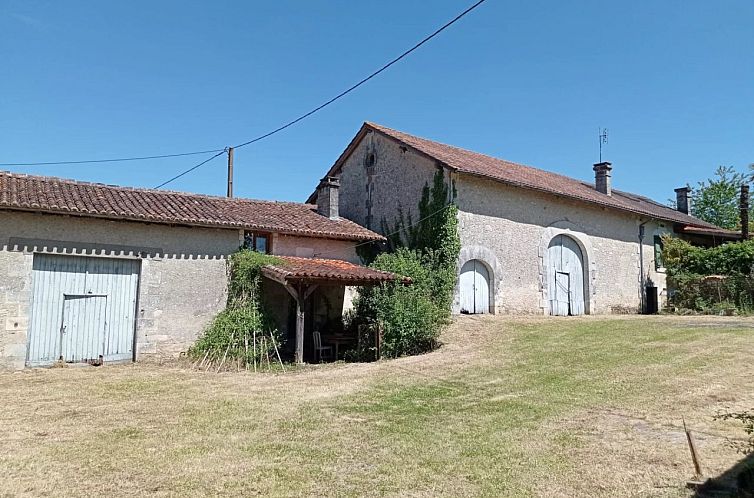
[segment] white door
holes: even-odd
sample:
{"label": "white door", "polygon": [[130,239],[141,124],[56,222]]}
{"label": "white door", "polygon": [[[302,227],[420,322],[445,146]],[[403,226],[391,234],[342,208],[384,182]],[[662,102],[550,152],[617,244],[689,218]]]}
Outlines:
{"label": "white door", "polygon": [[547,273],[548,283],[547,289],[551,315],[581,315],[585,313],[585,304],[583,255],[578,243],[573,239],[565,235],[558,235],[552,240],[548,249],[548,269]]}
{"label": "white door", "polygon": [[61,358],[66,362],[77,362],[98,361],[104,358],[107,326],[106,321],[107,297],[100,295],[64,295],[63,315],[61,330]]}
{"label": "white door", "polygon": [[470,314],[483,314],[489,312],[489,273],[485,265],[481,262],[477,260],[470,260],[463,265],[459,281],[461,308],[461,313]]}
{"label": "white door", "polygon": [[58,255],[34,254],[33,259],[31,312],[27,348],[27,366],[48,365],[62,358],[67,361],[82,361],[96,358],[101,354],[104,361],[132,360],[133,356],[137,293],[140,261],[136,260]]}
{"label": "white door", "polygon": [[555,294],[551,302],[551,314],[559,316],[569,316],[570,312],[570,279],[568,273],[560,272],[555,271]]}

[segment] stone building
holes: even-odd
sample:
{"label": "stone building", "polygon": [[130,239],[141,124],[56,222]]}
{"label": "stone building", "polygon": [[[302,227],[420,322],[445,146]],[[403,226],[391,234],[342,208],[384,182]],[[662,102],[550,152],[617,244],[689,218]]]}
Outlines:
{"label": "stone building", "polygon": [[[666,277],[659,257],[660,235],[668,232],[709,244],[738,237],[736,233],[721,229],[688,215],[687,188],[677,189],[678,211],[644,197],[612,188],[612,165],[606,162],[594,165],[595,183],[589,183],[406,134],[372,123],[365,123],[326,175],[340,180],[340,207],[342,216],[382,233],[394,225],[401,212],[417,220],[417,208],[424,186],[430,183],[438,170],[454,188],[452,194],[459,209],[459,225],[462,247],[458,266],[459,276],[454,305],[455,313],[589,314],[638,312],[643,304],[642,284],[657,287],[660,300],[666,298]],[[316,191],[308,201],[318,199]]]}
{"label": "stone building", "polygon": [[[355,244],[382,239],[379,235],[337,215],[337,185],[323,185],[320,197],[324,205],[223,198],[175,192],[117,187],[53,178],[0,172],[0,366],[14,368],[80,360],[131,361],[147,356],[172,357],[187,349],[218,311],[225,306],[227,294],[227,257],[243,245],[287,259],[296,272],[272,272],[264,284],[283,333],[291,335],[289,344],[304,343],[304,338],[295,337],[296,315],[295,288],[288,284],[307,285],[307,299],[303,300],[307,330],[340,315],[350,302],[350,287],[393,277],[358,266]],[[324,256],[313,260],[314,253]]]}

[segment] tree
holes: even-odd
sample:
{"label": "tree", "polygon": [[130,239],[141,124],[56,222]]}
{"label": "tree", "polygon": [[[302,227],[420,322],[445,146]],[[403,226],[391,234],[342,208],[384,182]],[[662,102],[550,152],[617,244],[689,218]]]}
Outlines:
{"label": "tree", "polygon": [[748,182],[749,178],[737,171],[731,166],[719,166],[716,170],[713,177],[705,181],[699,182],[698,186],[691,192],[691,214],[698,218],[726,229],[736,230],[740,228],[739,198],[741,185]]}

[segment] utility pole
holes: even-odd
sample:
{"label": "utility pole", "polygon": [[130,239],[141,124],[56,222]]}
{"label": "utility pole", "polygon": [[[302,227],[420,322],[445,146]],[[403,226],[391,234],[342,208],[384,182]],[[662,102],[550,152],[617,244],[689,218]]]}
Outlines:
{"label": "utility pole", "polygon": [[233,195],[233,166],[234,148],[230,146],[227,150],[228,160],[227,186],[227,197],[232,199]]}

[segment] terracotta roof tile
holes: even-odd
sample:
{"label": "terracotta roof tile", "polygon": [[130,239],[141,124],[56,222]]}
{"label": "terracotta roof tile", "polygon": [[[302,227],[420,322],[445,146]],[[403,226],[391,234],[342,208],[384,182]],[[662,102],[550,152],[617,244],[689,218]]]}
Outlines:
{"label": "terracotta roof tile", "polygon": [[265,201],[237,198],[226,198],[179,192],[121,187],[49,177],[27,175],[0,171],[0,209],[32,211],[145,222],[270,231],[289,234],[349,240],[378,240],[381,236],[346,219],[334,220],[316,213],[316,206],[301,203]]}
{"label": "terracotta roof tile", "polygon": [[[331,169],[329,175],[335,175],[341,164],[367,131],[372,130],[391,138],[423,155],[440,162],[449,168],[458,172],[487,178],[518,187],[541,191],[588,203],[638,214],[665,221],[700,227],[718,228],[713,225],[642,196],[613,189],[610,196],[597,191],[593,184],[558,174],[496,158],[482,154],[415,136],[374,123],[366,122],[349,146]],[[315,193],[310,196],[310,200],[317,198]]]}
{"label": "terracotta roof tile", "polygon": [[[348,285],[355,285],[376,284],[382,282],[391,281],[401,278],[394,274],[354,264],[346,261],[329,259],[293,257],[285,256],[277,256],[283,262],[278,265],[270,265],[262,269],[265,275],[276,280],[295,281],[334,281]],[[410,283],[410,279],[402,278],[403,283]]]}

